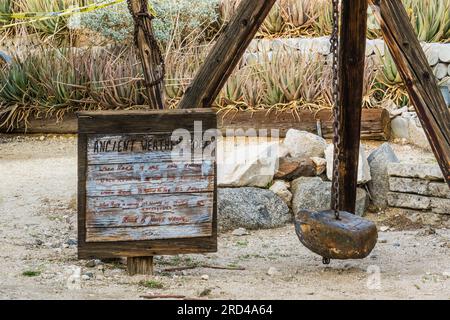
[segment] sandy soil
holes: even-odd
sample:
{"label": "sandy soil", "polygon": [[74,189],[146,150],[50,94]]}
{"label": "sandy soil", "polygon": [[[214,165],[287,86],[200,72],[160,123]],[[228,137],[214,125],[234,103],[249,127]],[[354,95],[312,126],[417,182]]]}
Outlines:
{"label": "sandy soil", "polygon": [[[219,238],[219,252],[215,254],[168,257],[157,257],[156,262],[157,275],[153,277],[129,277],[123,264],[117,261],[89,268],[86,261],[77,261],[75,241],[76,237],[76,138],[72,136],[39,136],[29,137],[0,135],[0,299],[139,299],[142,294],[178,294],[193,298],[218,299],[403,299],[450,299],[450,229],[427,229],[417,224],[404,228],[402,223],[392,226],[388,232],[380,232],[380,242],[369,258],[362,261],[333,261],[330,266],[322,266],[320,258],[312,254],[299,243],[292,225],[275,230],[253,231],[242,237],[222,233]],[[433,161],[433,155],[415,152],[410,146],[395,145],[395,149],[402,159],[414,159],[419,155],[422,160]],[[242,271],[196,268],[180,272],[164,272],[164,269],[182,266],[197,266],[204,264],[246,268]],[[382,228],[387,215],[372,217]],[[403,221],[402,212],[389,213],[396,221]],[[273,273],[267,274],[270,267],[276,268]]]}

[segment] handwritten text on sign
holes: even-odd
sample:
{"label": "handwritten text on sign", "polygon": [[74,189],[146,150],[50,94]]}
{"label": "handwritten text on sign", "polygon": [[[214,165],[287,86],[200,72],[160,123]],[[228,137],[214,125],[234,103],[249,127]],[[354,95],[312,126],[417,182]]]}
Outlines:
{"label": "handwritten text on sign", "polygon": [[[180,140],[174,141],[169,134],[150,135],[129,134],[125,135],[93,135],[88,138],[86,188],[87,197],[86,210],[86,242],[132,241],[203,237],[212,235],[213,203],[215,165],[213,160],[202,160],[193,162],[174,159],[173,152]],[[196,148],[191,140],[192,149]]]}

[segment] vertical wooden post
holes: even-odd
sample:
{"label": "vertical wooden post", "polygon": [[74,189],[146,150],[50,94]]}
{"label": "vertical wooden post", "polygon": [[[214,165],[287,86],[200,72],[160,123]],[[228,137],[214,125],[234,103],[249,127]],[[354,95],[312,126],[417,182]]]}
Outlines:
{"label": "vertical wooden post", "polygon": [[159,48],[155,40],[151,19],[153,18],[148,12],[147,1],[135,0],[127,0],[130,12],[133,18],[135,26],[135,40],[139,56],[143,67],[146,89],[150,107],[153,109],[164,109],[164,62]]}
{"label": "vertical wooden post", "polygon": [[149,257],[128,257],[127,260],[127,269],[130,276],[139,275],[153,275],[153,257],[151,256]]}
{"label": "vertical wooden post", "polygon": [[379,21],[384,35],[385,41],[388,46],[408,91],[411,100],[415,107],[434,153],[438,161],[444,176],[450,187],[450,112],[438,87],[437,82],[430,67],[425,54],[412,27],[407,13],[401,1],[395,0],[370,0],[373,6],[375,14]]}
{"label": "vertical wooden post", "polygon": [[179,105],[179,108],[207,108],[211,106],[232,72],[242,57],[245,51],[274,4],[276,0],[242,0],[234,17],[226,27],[208,56],[205,62],[196,75],[193,81],[185,93]]}
{"label": "vertical wooden post", "polygon": [[355,213],[359,154],[360,142],[364,71],[365,61],[367,18],[367,14],[368,4],[367,0],[344,0],[341,5],[342,12],[341,17],[340,44],[339,52],[340,58],[340,99],[339,103],[341,108],[340,128],[342,143],[340,159],[341,161],[338,169],[340,173],[340,210]]}

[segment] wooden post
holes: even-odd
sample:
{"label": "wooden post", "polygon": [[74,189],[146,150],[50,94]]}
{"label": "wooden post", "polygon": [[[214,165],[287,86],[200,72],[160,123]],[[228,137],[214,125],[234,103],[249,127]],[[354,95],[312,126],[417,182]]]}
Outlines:
{"label": "wooden post", "polygon": [[253,38],[274,4],[276,0],[243,0],[238,7],[235,15],[225,29],[207,58],[205,62],[196,75],[191,85],[186,91],[184,96],[179,104],[179,108],[194,108],[211,107],[217,96],[241,58]]}
{"label": "wooden post", "polygon": [[360,143],[364,72],[366,43],[367,17],[367,13],[368,5],[367,0],[347,0],[342,2],[342,7],[339,56],[340,56],[340,69],[339,73],[341,94],[339,103],[341,108],[340,124],[340,128],[342,143],[340,158],[340,165],[338,169],[340,173],[340,190],[339,194],[340,198],[340,210],[355,213],[359,154]]}
{"label": "wooden post", "polygon": [[151,257],[128,257],[127,260],[127,269],[130,276],[139,275],[153,275],[153,257],[149,256]]}
{"label": "wooden post", "polygon": [[401,1],[395,0],[370,0],[373,6],[375,14],[380,23],[386,43],[390,50],[399,71],[407,88],[411,100],[415,107],[434,153],[438,161],[444,176],[450,187],[450,112],[439,89],[431,68],[424,52],[410,23],[408,15]]}
{"label": "wooden post", "polygon": [[164,109],[164,62],[159,47],[155,40],[151,19],[153,18],[148,12],[147,1],[135,0],[128,0],[129,9],[134,21],[135,27],[135,40],[137,48],[143,68],[145,81],[145,85],[150,107],[153,109]]}

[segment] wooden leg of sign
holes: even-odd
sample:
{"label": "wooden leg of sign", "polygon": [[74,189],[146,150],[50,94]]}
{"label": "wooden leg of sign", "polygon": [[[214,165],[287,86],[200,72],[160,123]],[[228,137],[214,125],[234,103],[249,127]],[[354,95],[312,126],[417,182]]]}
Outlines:
{"label": "wooden leg of sign", "polygon": [[130,276],[139,275],[153,275],[153,256],[149,256],[151,257],[128,257],[127,260],[127,269]]}

